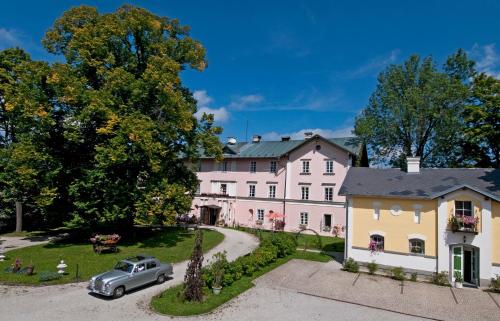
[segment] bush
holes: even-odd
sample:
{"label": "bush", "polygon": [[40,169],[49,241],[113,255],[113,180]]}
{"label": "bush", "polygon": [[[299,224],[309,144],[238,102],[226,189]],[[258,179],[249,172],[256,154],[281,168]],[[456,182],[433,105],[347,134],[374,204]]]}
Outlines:
{"label": "bush", "polygon": [[357,262],[352,258],[348,258],[348,259],[344,261],[343,268],[343,270],[353,273],[358,273],[359,271],[359,266]]}
{"label": "bush", "polygon": [[417,280],[417,274],[418,273],[414,272],[412,273],[411,274],[410,281],[416,282]]}
{"label": "bush", "polygon": [[405,279],[405,273],[402,267],[396,267],[391,269],[391,277],[396,280],[400,280],[401,281]]}
{"label": "bush", "polygon": [[495,292],[500,293],[500,275],[496,275],[496,277],[492,278],[491,277],[491,282],[489,288],[491,291]]}
{"label": "bush", "polygon": [[277,257],[282,258],[295,253],[297,245],[292,235],[280,232],[282,233],[273,233],[270,237],[265,239],[262,243],[262,247],[265,247],[271,245],[275,246],[277,250]]}
{"label": "bush", "polygon": [[448,281],[448,272],[444,271],[438,273],[434,273],[432,279],[431,278],[432,283],[442,286],[448,286],[450,285]]}
{"label": "bush", "polygon": [[46,282],[60,279],[61,277],[62,279],[62,275],[56,272],[42,271],[39,275],[39,281],[42,282]]}
{"label": "bush", "polygon": [[367,264],[367,267],[369,271],[369,274],[373,275],[378,269],[378,265],[373,261],[372,262]]}

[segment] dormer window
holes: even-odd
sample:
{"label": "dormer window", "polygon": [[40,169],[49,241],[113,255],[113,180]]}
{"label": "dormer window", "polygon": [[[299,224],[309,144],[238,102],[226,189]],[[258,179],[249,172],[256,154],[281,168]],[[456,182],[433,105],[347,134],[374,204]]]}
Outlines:
{"label": "dormer window", "polygon": [[455,201],[455,215],[458,216],[472,216],[472,202],[470,201]]}

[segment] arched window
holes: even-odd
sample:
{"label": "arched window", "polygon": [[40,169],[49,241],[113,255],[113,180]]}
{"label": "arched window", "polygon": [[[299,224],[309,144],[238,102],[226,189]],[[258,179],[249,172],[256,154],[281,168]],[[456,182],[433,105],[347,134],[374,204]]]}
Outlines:
{"label": "arched window", "polygon": [[409,249],[410,253],[417,254],[425,254],[425,241],[424,241],[420,239],[410,239],[409,242]]}
{"label": "arched window", "polygon": [[380,235],[376,234],[374,234],[370,236],[370,243],[369,247],[371,251],[380,251],[384,250],[384,237]]}

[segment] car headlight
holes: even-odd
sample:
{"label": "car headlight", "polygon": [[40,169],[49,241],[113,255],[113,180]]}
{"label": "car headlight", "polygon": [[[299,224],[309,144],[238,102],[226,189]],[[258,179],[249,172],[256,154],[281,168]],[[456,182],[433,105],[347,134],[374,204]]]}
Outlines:
{"label": "car headlight", "polygon": [[105,290],[108,291],[110,287],[110,283],[106,283],[105,286]]}

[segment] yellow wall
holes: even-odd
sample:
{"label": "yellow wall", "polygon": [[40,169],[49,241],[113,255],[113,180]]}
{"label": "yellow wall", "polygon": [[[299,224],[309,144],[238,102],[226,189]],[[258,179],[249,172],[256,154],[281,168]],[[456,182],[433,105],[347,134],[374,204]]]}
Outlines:
{"label": "yellow wall", "polygon": [[[425,255],[436,256],[437,204],[437,200],[426,200],[388,199],[368,197],[353,197],[353,246],[367,248],[370,241],[370,236],[369,232],[376,230],[385,232],[384,246],[386,251],[393,251],[405,253],[409,252],[408,234],[418,234],[425,235]],[[420,224],[414,223],[414,204],[418,204],[422,206]],[[376,221],[373,217],[373,202],[380,202],[380,219]],[[402,209],[401,214],[397,216],[391,214],[390,209],[395,204],[399,205]]]}
{"label": "yellow wall", "polygon": [[470,195],[464,194],[458,194],[457,196],[447,202],[448,213],[448,217],[454,215],[455,205],[455,201],[472,201],[473,207],[473,213],[474,217],[478,217],[479,219],[477,230],[479,232],[481,232],[482,222],[481,214],[482,210],[481,204],[481,200],[478,198],[471,197]]}
{"label": "yellow wall", "polygon": [[492,200],[492,240],[493,244],[492,251],[492,262],[495,263],[500,264],[500,202],[495,202],[497,201]]}

